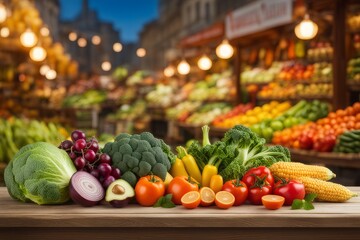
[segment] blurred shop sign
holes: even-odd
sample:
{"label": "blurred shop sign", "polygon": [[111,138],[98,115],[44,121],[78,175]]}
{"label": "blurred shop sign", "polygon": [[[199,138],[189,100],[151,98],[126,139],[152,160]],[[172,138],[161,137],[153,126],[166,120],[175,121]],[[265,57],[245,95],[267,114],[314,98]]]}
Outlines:
{"label": "blurred shop sign", "polygon": [[217,23],[195,34],[188,36],[184,38],[180,41],[180,46],[183,47],[199,46],[211,41],[215,40],[220,39],[224,36],[224,25],[221,21],[221,23]]}
{"label": "blurred shop sign", "polygon": [[293,6],[292,8],[293,0],[260,0],[256,2],[248,5],[247,5],[229,13],[226,17],[225,22],[225,34],[228,39],[232,39],[244,36],[253,33],[289,23],[292,21],[292,14]]}

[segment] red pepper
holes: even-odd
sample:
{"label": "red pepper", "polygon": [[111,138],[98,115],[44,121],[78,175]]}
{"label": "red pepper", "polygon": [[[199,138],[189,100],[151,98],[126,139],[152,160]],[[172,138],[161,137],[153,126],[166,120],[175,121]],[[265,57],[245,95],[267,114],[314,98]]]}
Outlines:
{"label": "red pepper", "polygon": [[299,138],[299,140],[300,148],[303,149],[309,150],[313,148],[314,143],[314,139],[313,136],[308,133],[302,133]]}
{"label": "red pepper", "polygon": [[314,143],[314,150],[321,152],[331,152],[333,149],[336,143],[336,136],[332,134],[328,134],[330,135],[324,135],[326,136],[316,138],[315,142]]}

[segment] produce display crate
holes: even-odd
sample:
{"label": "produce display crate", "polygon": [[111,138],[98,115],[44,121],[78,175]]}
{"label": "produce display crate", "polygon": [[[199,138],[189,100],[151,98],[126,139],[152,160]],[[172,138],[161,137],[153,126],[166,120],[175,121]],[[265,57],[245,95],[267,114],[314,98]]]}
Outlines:
{"label": "produce display crate", "polygon": [[145,118],[131,120],[133,119],[115,120],[105,120],[102,125],[101,132],[103,132],[111,134],[116,136],[117,135],[121,133],[131,133],[129,134],[140,133],[145,131],[149,131],[150,125],[150,120],[152,119],[148,118],[144,117]]}
{"label": "produce display crate", "polygon": [[99,109],[94,107],[95,108],[68,108],[63,110],[63,114],[66,119],[69,119],[70,124],[75,128],[82,129],[97,129],[99,125],[99,114],[100,110]]}

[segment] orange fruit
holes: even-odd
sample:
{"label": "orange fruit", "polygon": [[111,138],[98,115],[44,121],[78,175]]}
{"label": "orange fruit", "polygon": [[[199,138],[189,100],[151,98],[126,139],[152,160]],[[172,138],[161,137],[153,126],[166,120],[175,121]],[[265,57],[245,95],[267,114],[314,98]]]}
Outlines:
{"label": "orange fruit", "polygon": [[200,190],[200,200],[201,198],[200,205],[203,206],[209,206],[213,204],[215,200],[215,193],[211,188],[207,187],[202,187]]}
{"label": "orange fruit", "polygon": [[285,198],[281,196],[277,195],[273,195],[269,194],[271,195],[266,195],[262,197],[262,203],[267,209],[274,210],[278,209],[282,207],[285,201]]}
{"label": "orange fruit", "polygon": [[197,191],[191,191],[189,192],[188,192],[182,196],[181,201],[182,205],[186,208],[190,209],[194,209],[194,208],[198,207],[201,201],[200,193]]}
{"label": "orange fruit", "polygon": [[230,192],[224,191],[220,191],[216,193],[215,198],[215,202],[216,206],[222,209],[227,209],[233,206],[233,205],[235,201],[235,197]]}

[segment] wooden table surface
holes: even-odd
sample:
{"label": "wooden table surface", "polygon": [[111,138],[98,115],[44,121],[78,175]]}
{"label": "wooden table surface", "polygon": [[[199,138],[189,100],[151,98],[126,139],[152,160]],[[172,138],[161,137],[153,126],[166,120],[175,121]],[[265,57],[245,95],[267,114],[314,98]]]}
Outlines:
{"label": "wooden table surface", "polygon": [[[224,210],[219,209],[214,206],[189,210],[179,206],[170,209],[146,207],[141,207],[135,203],[123,208],[114,208],[105,203],[93,207],[87,208],[74,204],[41,206],[31,203],[24,203],[14,200],[9,196],[6,187],[0,187],[0,236],[20,236],[24,229],[33,229],[25,232],[44,237],[43,233],[50,237],[53,230],[61,228],[64,233],[72,237],[85,232],[94,236],[101,233],[102,239],[106,239],[106,233],[110,235],[111,229],[121,229],[122,234],[139,234],[147,232],[154,237],[157,233],[162,234],[167,233],[166,238],[185,237],[187,232],[193,236],[200,233],[194,233],[194,228],[202,230],[202,234],[209,234],[208,239],[215,239],[216,234],[224,232],[232,235],[221,235],[223,239],[232,239],[231,236],[245,236],[249,239],[255,234],[264,234],[268,232],[274,236],[279,233],[278,239],[286,239],[290,236],[294,239],[300,238],[304,233],[311,233],[317,236],[328,235],[327,239],[350,239],[358,239],[360,228],[360,197],[355,197],[344,203],[332,203],[314,202],[315,209],[310,211],[302,210],[291,210],[288,205],[278,210],[267,210],[262,206],[244,205]],[[360,195],[360,187],[348,187],[352,190]],[[13,230],[20,227],[22,231]],[[140,231],[133,230],[141,227]],[[346,230],[338,231],[345,227]],[[261,237],[266,235],[256,235]],[[66,238],[65,234],[62,239]],[[258,229],[262,229],[259,233]]]}

